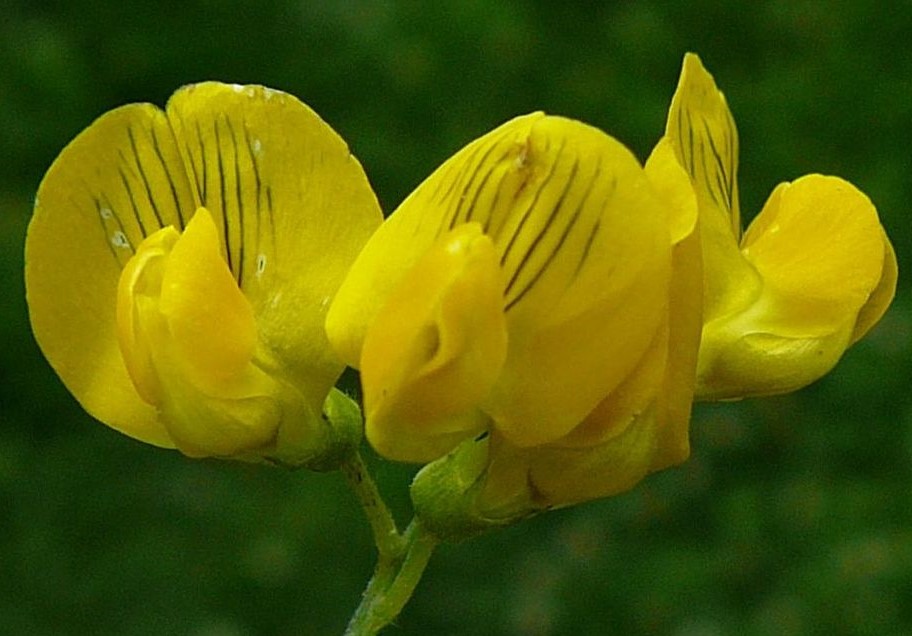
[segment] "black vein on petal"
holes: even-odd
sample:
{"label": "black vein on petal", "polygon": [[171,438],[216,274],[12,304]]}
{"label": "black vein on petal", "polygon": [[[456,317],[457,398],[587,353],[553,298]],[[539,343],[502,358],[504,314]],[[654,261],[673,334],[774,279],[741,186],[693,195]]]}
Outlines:
{"label": "black vein on petal", "polygon": [[227,212],[226,189],[226,184],[221,136],[217,118],[213,120],[213,126],[216,142],[216,155],[219,184],[219,192],[221,212],[223,221],[223,233],[226,251],[226,258],[229,269],[234,272],[230,233],[229,216]]}
{"label": "black vein on petal", "polygon": [[117,170],[131,205],[133,214],[137,221],[142,237],[144,238],[148,236],[148,231],[141,217],[132,188],[131,188],[128,177],[124,171],[123,166],[118,166]]}
{"label": "black vein on petal", "polygon": [[[255,253],[259,254],[262,237],[261,227],[262,225],[262,212],[261,208],[262,190],[262,184],[257,157],[253,147],[253,142],[251,141],[249,129],[245,122],[244,129],[244,136],[245,144],[252,166],[254,182],[255,208]],[[255,262],[255,272],[257,267]]]}
{"label": "black vein on petal", "polygon": [[175,181],[172,175],[167,162],[165,161],[157,135],[153,125],[150,129],[150,134],[154,151],[169,184],[173,202],[176,212],[180,232],[183,231],[186,224],[179,198]]}
{"label": "black vein on petal", "polygon": [[[717,148],[707,119],[702,117],[704,129],[716,165],[715,176],[716,185],[724,200],[725,206],[730,213],[733,208],[733,197],[728,185],[729,181],[726,174],[726,166]],[[709,180],[707,175],[707,182]]]}
{"label": "black vein on petal", "polygon": [[[590,254],[593,243],[600,229],[602,217],[602,211],[608,200],[613,194],[617,187],[617,175],[613,175],[612,179],[604,196],[605,203],[599,211],[592,229],[582,252],[580,260],[574,272],[572,279],[577,278]],[[593,180],[589,190],[587,191],[586,198],[588,198],[601,171],[601,165],[599,164],[596,175]]]}
{"label": "black vein on petal", "polygon": [[[505,297],[509,296],[513,286],[519,278],[544,238],[550,231],[564,206],[567,197],[571,189],[575,184],[579,166],[579,156],[574,158],[568,179],[557,201],[548,216],[542,229],[535,237],[523,256],[519,264],[512,274],[505,291]],[[505,306],[505,311],[507,311],[518,303],[531,289],[551,263],[556,255],[563,241],[561,238],[552,251],[542,262],[539,268],[525,285]],[[579,212],[579,207],[576,214],[571,218],[565,231],[564,236],[575,222]]]}
{"label": "black vein on petal", "polygon": [[[554,157],[548,173],[538,186],[534,194],[530,203],[523,212],[518,223],[503,252],[500,261],[501,268],[505,265],[514,246],[518,237],[522,232],[525,225],[531,213],[535,208],[543,191],[554,175],[561,155],[563,152],[565,142],[562,142],[561,146]],[[499,236],[495,236],[495,242],[498,242]]]}
{"label": "black vein on petal", "polygon": [[127,131],[131,150],[134,158],[135,164],[147,198],[149,202],[156,220],[157,226],[156,230],[165,227],[165,224],[152,189],[138,150],[134,131],[132,126],[128,126]]}
{"label": "black vein on petal", "polygon": [[[245,239],[244,229],[245,225],[245,211],[244,207],[242,185],[237,136],[231,121],[226,115],[224,119],[229,131],[234,154],[235,196],[237,200],[239,242],[238,240],[238,264],[236,274],[237,285],[240,287],[242,282],[244,265],[245,261],[244,255]],[[228,207],[226,202],[224,209],[227,225]]]}
{"label": "black vein on petal", "polygon": [[206,158],[206,149],[199,120],[196,125],[197,138],[200,150],[201,174],[198,184],[198,192],[201,203],[204,207],[208,207],[208,185],[207,180],[208,174]]}
{"label": "black vein on petal", "polygon": [[[464,222],[469,222],[472,218],[481,193],[484,189],[495,167],[510,154],[509,150],[491,165],[488,160],[503,139],[503,134],[496,139],[492,141],[478,162],[469,181],[465,186],[457,203],[457,207],[449,226],[450,231],[455,227],[463,210],[465,210],[465,217]],[[471,203],[465,205],[469,192],[480,170],[487,165],[488,167],[472,197]],[[489,216],[494,210],[488,209]]]}

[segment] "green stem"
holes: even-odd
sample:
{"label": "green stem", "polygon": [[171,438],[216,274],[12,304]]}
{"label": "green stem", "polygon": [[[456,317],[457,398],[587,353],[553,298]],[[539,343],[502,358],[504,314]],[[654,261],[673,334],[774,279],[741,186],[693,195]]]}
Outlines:
{"label": "green stem", "polygon": [[370,525],[381,560],[385,558],[394,559],[401,555],[405,547],[404,538],[399,532],[394,519],[381,496],[377,487],[359,451],[355,449],[339,467],[342,472],[349,486],[357,497]]}
{"label": "green stem", "polygon": [[363,595],[362,600],[351,619],[344,636],[373,636],[394,620],[411,597],[438,542],[437,538],[423,528],[418,521],[414,520],[404,534],[404,550],[393,558],[380,554],[374,574]]}

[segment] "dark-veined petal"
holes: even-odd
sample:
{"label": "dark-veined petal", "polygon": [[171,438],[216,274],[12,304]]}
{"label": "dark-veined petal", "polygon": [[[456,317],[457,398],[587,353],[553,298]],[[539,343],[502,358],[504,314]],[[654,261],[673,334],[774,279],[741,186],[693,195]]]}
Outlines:
{"label": "dark-veined petal", "polygon": [[168,224],[180,228],[195,208],[193,194],[172,131],[163,112],[150,104],[124,106],[105,114],[72,141],[53,164],[40,185],[26,243],[26,287],[33,332],[46,357],[74,396],[91,415],[137,439],[162,446],[172,445],[153,408],[141,399],[135,390],[123,362],[116,337],[115,302],[120,271],[144,237]]}
{"label": "dark-veined petal", "polygon": [[[604,400],[567,436],[550,445],[527,450],[523,459],[528,471],[525,486],[532,488],[540,506],[561,506],[619,493],[633,486],[647,474],[681,463],[690,455],[689,425],[702,323],[702,264],[699,232],[695,231],[696,204],[686,176],[661,143],[646,162],[646,173],[662,186],[667,201],[672,201],[678,230],[673,251],[669,302],[665,321],[635,369],[613,393]],[[488,504],[503,508],[504,491],[510,484],[497,484],[498,475],[493,473],[488,476],[484,497]],[[492,469],[503,471],[504,460],[495,456],[492,460]]]}
{"label": "dark-veined petal", "polygon": [[495,421],[498,429],[513,445],[534,446],[564,437],[633,370],[649,346],[666,312],[673,227],[671,210],[630,152],[617,141],[595,128],[553,116],[533,125],[526,140],[526,169],[533,175],[518,201],[518,210],[506,216],[501,234],[495,234],[507,280],[505,299],[511,343],[503,374],[482,406]]}
{"label": "dark-veined petal", "polygon": [[438,169],[410,195],[369,241],[339,292],[327,320],[327,330],[338,351],[352,365],[362,364],[362,346],[374,318],[400,280],[437,239],[461,224],[477,223],[493,243],[505,283],[503,299],[509,337],[507,359],[500,377],[480,405],[506,437],[518,445],[533,445],[563,437],[637,364],[665,313],[671,254],[669,211],[632,154],[617,141],[597,129],[575,121],[536,113],[514,119],[466,146]]}
{"label": "dark-veined petal", "polygon": [[239,86],[209,82],[182,88],[168,101],[167,112],[201,205],[211,211],[221,234],[226,261],[255,312],[260,336],[282,362],[284,375],[319,404],[343,368],[327,342],[323,324],[330,301],[360,249],[383,217],[363,170],[342,139],[317,114],[291,95],[259,86]]}
{"label": "dark-veined petal", "polygon": [[486,234],[501,227],[509,214],[521,211],[516,199],[529,189],[529,181],[535,176],[541,177],[541,169],[533,170],[526,160],[526,142],[531,127],[546,116],[542,113],[534,113],[513,119],[469,144],[445,162],[410,194],[370,239],[360,254],[334,300],[327,317],[326,330],[336,350],[349,365],[359,368],[362,347],[370,323],[398,283],[432,245],[460,223],[478,222]]}
{"label": "dark-veined petal", "polygon": [[739,146],[737,130],[723,93],[719,89],[697,55],[688,52],[685,56],[678,85],[669,109],[666,134],[673,142],[679,161],[691,177],[701,207],[714,208],[725,220],[736,239],[740,237],[741,230],[737,179]]}
{"label": "dark-veined petal", "polygon": [[342,140],[314,112],[290,95],[256,86],[231,86],[212,82],[185,87],[173,95],[166,112],[147,104],[125,106],[102,116],[64,149],[41,183],[26,243],[26,286],[33,330],[44,353],[74,397],[96,418],[138,439],[164,446],[174,446],[156,411],[138,392],[126,370],[116,335],[115,304],[120,273],[145,238],[168,226],[180,234],[203,202],[210,206],[219,239],[219,249],[232,277],[253,308],[264,356],[258,363],[302,388],[316,411],[343,366],[329,349],[322,326],[326,307],[355,254],[382,217],[363,171]]}
{"label": "dark-veined petal", "polygon": [[707,320],[740,309],[758,292],[760,284],[756,274],[740,255],[738,248],[741,232],[737,176],[739,145],[736,126],[724,96],[696,54],[688,53],[685,57],[678,85],[671,101],[664,137],[672,143],[679,163],[689,173],[696,194],[700,211],[700,228],[704,259],[705,316]]}

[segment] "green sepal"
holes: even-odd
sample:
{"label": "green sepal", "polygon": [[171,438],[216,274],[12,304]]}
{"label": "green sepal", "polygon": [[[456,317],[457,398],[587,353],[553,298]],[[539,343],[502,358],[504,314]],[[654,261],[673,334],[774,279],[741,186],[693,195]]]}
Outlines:
{"label": "green sepal", "polygon": [[506,509],[501,506],[494,515],[483,507],[483,497],[489,465],[489,435],[484,435],[465,441],[449,454],[424,466],[414,478],[410,490],[415,515],[426,529],[442,541],[459,542],[498,528],[506,527],[542,511],[525,498]]}

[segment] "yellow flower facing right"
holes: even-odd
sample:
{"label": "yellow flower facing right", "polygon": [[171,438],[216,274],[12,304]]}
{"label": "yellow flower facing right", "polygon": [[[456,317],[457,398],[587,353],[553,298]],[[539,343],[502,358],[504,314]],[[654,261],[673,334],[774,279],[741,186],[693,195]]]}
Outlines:
{"label": "yellow flower facing right", "polygon": [[696,399],[712,400],[776,394],[799,389],[828,373],[849,346],[858,340],[880,319],[893,298],[897,276],[896,257],[871,201],[850,183],[839,178],[814,174],[778,185],[742,237],[737,180],[739,142],[735,124],[724,97],[696,55],[687,54],[669,112],[664,142],[672,144],[678,161],[689,174],[698,199],[704,267],[704,323],[699,358]]}

